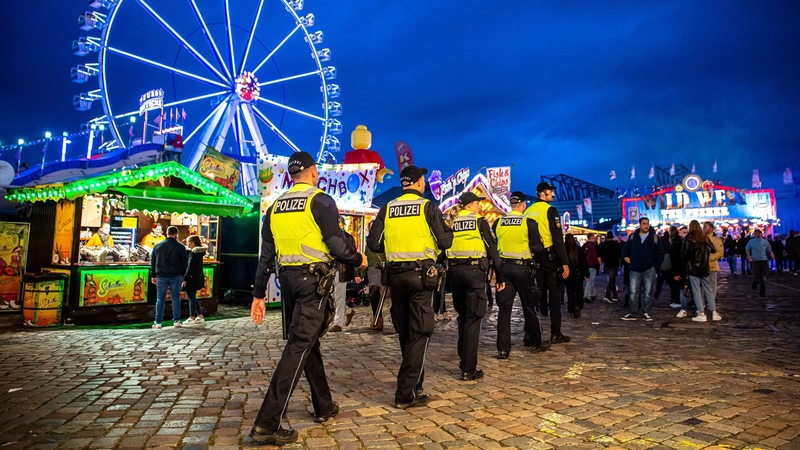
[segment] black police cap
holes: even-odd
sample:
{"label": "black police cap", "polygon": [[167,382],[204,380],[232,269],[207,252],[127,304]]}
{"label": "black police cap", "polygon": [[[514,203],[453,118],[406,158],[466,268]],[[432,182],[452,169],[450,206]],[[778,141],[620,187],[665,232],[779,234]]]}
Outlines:
{"label": "black police cap", "polygon": [[303,151],[295,152],[290,158],[288,162],[288,169],[289,173],[293,175],[302,171],[308,168],[316,165],[316,161],[310,153]]}
{"label": "black police cap", "polygon": [[417,181],[428,172],[427,169],[414,166],[408,166],[402,169],[400,176],[401,185],[406,186],[413,184]]}
{"label": "black police cap", "polygon": [[537,193],[537,194],[543,192],[547,190],[555,190],[555,186],[547,182],[542,182],[538,184],[536,189]]}
{"label": "black police cap", "polygon": [[465,206],[473,202],[478,201],[485,199],[485,197],[481,197],[471,192],[466,192],[461,194],[459,198],[459,203],[461,206]]}
{"label": "black police cap", "polygon": [[523,192],[519,191],[513,191],[509,199],[510,203],[513,204],[522,203],[526,201],[527,197]]}

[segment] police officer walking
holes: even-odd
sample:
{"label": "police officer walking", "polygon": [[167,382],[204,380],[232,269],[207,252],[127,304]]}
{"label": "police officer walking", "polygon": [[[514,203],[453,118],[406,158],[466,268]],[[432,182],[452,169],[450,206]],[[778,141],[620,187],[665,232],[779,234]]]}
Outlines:
{"label": "police officer walking", "polygon": [[391,317],[400,342],[402,362],[398,372],[394,406],[401,409],[426,405],[429,397],[422,392],[424,358],[429,340],[434,328],[434,315],[432,305],[432,294],[438,283],[435,262],[440,251],[449,248],[452,243],[452,232],[445,223],[441,213],[435,205],[423,197],[426,169],[408,165],[401,171],[400,180],[404,190],[400,196],[380,209],[373,223],[367,242],[368,247],[373,251],[385,254],[389,288],[392,294]]}
{"label": "police officer walking", "polygon": [[481,319],[485,316],[488,302],[486,284],[489,267],[488,257],[492,259],[498,275],[497,286],[498,293],[504,289],[502,278],[502,265],[497,248],[497,244],[487,221],[478,215],[481,211],[480,200],[486,199],[471,192],[465,192],[460,196],[458,205],[462,208],[452,222],[453,236],[453,244],[446,252],[450,266],[449,275],[452,288],[453,304],[458,314],[458,354],[460,358],[460,380],[467,381],[483,378],[484,372],[477,368],[477,358]]}
{"label": "police officer walking", "polygon": [[319,338],[327,330],[329,310],[318,288],[321,275],[332,270],[333,260],[352,265],[362,265],[364,259],[354,246],[346,241],[338,225],[338,210],[334,200],[316,187],[319,175],[314,158],[308,152],[295,152],[289,160],[288,170],[294,185],[271,205],[263,219],[261,251],[254,284],[251,318],[257,324],[261,324],[266,313],[265,300],[266,288],[270,273],[277,271],[281,287],[284,317],[284,323],[288,323],[288,339],[280,360],[275,369],[266,395],[249,436],[258,443],[279,445],[296,442],[298,435],[295,430],[281,426],[290,397],[298,381],[300,373],[304,372],[310,387],[315,420],[322,423],[339,412],[338,404],[333,401],[326,376],[320,349]]}
{"label": "police officer walking", "polygon": [[546,350],[549,346],[549,342],[543,342],[541,326],[537,315],[538,289],[534,278],[535,274],[533,254],[542,254],[544,250],[536,221],[523,215],[526,208],[526,194],[517,190],[510,195],[511,212],[496,221],[494,225],[498,243],[498,249],[503,265],[503,278],[506,283],[505,289],[497,292],[497,303],[499,310],[497,320],[497,358],[508,359],[511,348],[511,316],[513,304],[516,294],[519,293],[524,319],[524,345],[531,347],[531,351],[538,352]]}
{"label": "police officer walking", "polygon": [[540,303],[544,313],[544,308],[549,308],[549,312],[551,324],[551,335],[550,340],[553,344],[569,342],[571,338],[561,333],[561,301],[563,280],[569,276],[569,267],[558,210],[550,205],[555,195],[555,187],[547,182],[542,182],[537,185],[537,196],[538,200],[525,210],[525,215],[536,221],[545,250],[541,256],[534,255],[534,260],[539,266],[536,277],[541,293]]}

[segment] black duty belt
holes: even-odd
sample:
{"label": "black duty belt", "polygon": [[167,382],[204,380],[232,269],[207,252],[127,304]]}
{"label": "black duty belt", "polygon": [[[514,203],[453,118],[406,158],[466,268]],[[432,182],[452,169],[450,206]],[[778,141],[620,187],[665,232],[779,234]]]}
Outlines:
{"label": "black duty belt", "polygon": [[503,263],[507,264],[511,264],[523,266],[531,265],[532,260],[528,259],[514,259],[502,258]]}
{"label": "black duty belt", "polygon": [[387,262],[386,267],[390,269],[400,270],[421,269],[423,261],[403,261],[401,262]]}
{"label": "black duty belt", "polygon": [[467,265],[477,265],[480,263],[481,259],[480,259],[456,258],[458,259],[450,259],[448,263],[452,266]]}
{"label": "black duty belt", "polygon": [[[280,271],[303,271],[314,272],[318,268],[322,268],[330,270],[331,269],[331,265],[327,263],[321,262],[313,263],[298,265],[280,265],[279,268]],[[327,270],[324,271],[327,272]]]}

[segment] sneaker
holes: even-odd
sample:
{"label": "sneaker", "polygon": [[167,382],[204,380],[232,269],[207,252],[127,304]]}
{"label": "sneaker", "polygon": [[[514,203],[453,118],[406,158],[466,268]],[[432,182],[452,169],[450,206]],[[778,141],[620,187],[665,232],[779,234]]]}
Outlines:
{"label": "sneaker", "polygon": [[154,323],[152,326],[153,329],[160,329],[162,328],[162,324],[158,323]]}
{"label": "sneaker", "polygon": [[648,313],[644,313],[643,316],[644,321],[653,321],[653,318]]}
{"label": "sneaker", "polygon": [[339,412],[339,406],[337,402],[332,402],[333,406],[330,412],[323,414],[317,415],[312,406],[309,410],[308,409],[309,414],[314,417],[314,421],[318,423],[323,423],[336,416]]}
{"label": "sneaker", "polygon": [[718,321],[722,320],[722,316],[716,311],[713,311],[712,314],[712,320],[714,321]]}
{"label": "sneaker", "polygon": [[478,369],[473,372],[462,372],[458,378],[459,380],[464,381],[472,381],[480,379],[484,377],[484,372],[480,369]]}
{"label": "sneaker", "polygon": [[425,393],[420,395],[416,395],[414,399],[409,402],[403,402],[397,401],[392,405],[396,408],[401,409],[405,409],[409,408],[426,406],[428,404],[429,398]]}
{"label": "sneaker", "polygon": [[685,309],[681,309],[677,314],[676,317],[679,318],[684,318],[688,315],[686,310]]}
{"label": "sneaker", "polygon": [[670,308],[679,309],[683,306],[679,303],[670,303]]}
{"label": "sneaker", "polygon": [[173,324],[174,327],[178,328],[182,327],[182,325],[180,321],[174,321]]}
{"label": "sneaker", "polygon": [[296,442],[298,438],[298,434],[296,430],[290,429],[279,428],[275,431],[271,431],[259,426],[254,426],[249,434],[250,438],[260,444],[271,444],[280,446],[280,445],[292,443]]}
{"label": "sneaker", "polygon": [[552,345],[553,344],[567,343],[571,341],[571,337],[561,334],[552,336],[551,337],[550,341]]}
{"label": "sneaker", "polygon": [[692,318],[692,321],[701,322],[707,322],[707,320],[706,316],[704,312],[699,312],[696,316]]}
{"label": "sneaker", "polygon": [[205,323],[205,319],[202,317],[199,316],[195,318],[194,323],[197,325],[202,325]]}
{"label": "sneaker", "polygon": [[629,313],[620,318],[623,320],[630,321],[638,320],[638,318],[634,316],[635,315]]}
{"label": "sneaker", "polygon": [[187,318],[183,323],[184,326],[191,326],[195,324],[196,323],[196,319],[192,318]]}

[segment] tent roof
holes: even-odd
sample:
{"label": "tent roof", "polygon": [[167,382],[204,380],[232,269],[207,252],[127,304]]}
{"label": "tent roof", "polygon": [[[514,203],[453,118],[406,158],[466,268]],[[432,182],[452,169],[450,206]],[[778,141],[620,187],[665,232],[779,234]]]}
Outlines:
{"label": "tent roof", "polygon": [[[252,201],[206,178],[174,161],[170,161],[136,169],[122,170],[70,182],[9,189],[6,198],[11,201],[41,201],[66,199],[71,200],[88,195],[112,192],[118,192],[129,197],[126,201],[126,206],[130,209],[151,210],[229,216],[238,216],[250,212],[254,205]],[[150,186],[150,182],[162,180],[166,178],[179,179],[186,188],[178,187]]]}

